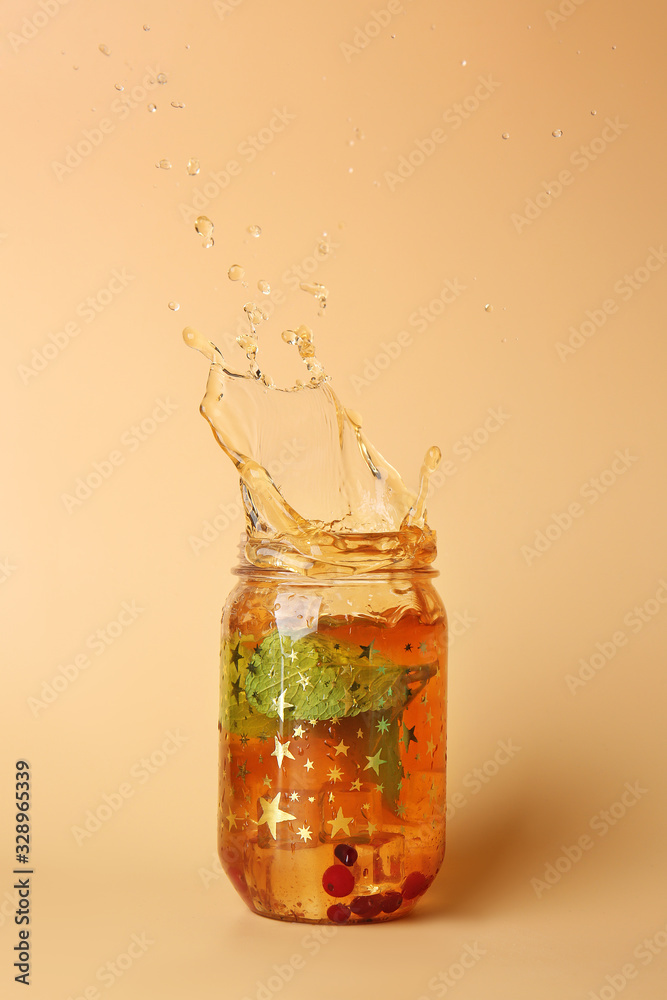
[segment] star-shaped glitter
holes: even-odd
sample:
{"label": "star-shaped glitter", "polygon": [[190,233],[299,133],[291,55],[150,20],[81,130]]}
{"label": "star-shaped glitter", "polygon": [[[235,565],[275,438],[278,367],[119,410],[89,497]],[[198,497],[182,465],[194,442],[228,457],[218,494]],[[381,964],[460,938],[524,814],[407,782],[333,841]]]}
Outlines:
{"label": "star-shaped glitter", "polygon": [[293,732],[293,736],[294,738],[298,738],[303,737],[304,733],[304,730],[302,725],[300,725],[295,728]]}
{"label": "star-shaped glitter", "polygon": [[234,665],[238,667],[239,660],[241,659],[241,648],[240,643],[237,643],[235,649],[231,651],[231,661]]}
{"label": "star-shaped glitter", "polygon": [[433,803],[433,800],[437,795],[438,794],[434,784],[430,786],[428,793],[429,798]]}
{"label": "star-shaped glitter", "polygon": [[237,777],[240,777],[245,784],[246,777],[250,772],[247,766],[247,760],[240,763],[237,773]]}
{"label": "star-shaped glitter", "polygon": [[377,728],[380,732],[385,733],[389,728],[389,724],[383,716],[377,724]]}
{"label": "star-shaped glitter", "polygon": [[419,647],[420,651],[425,652],[427,649],[427,645],[425,642],[421,642],[419,645]]}
{"label": "star-shaped glitter", "polygon": [[313,796],[309,796],[308,799],[309,803],[314,803],[315,801],[315,797]]}
{"label": "star-shaped glitter", "polygon": [[349,825],[353,822],[353,817],[345,817],[343,814],[342,807],[339,806],[337,814],[334,819],[326,821],[332,828],[330,835],[332,839],[340,830],[348,836],[350,835]]}
{"label": "star-shaped glitter", "polygon": [[271,800],[260,798],[259,803],[263,810],[261,818],[258,822],[258,826],[262,825],[266,823],[271,834],[274,840],[276,839],[276,825],[280,822],[297,819],[296,817],[280,809],[279,807],[281,792],[278,792],[276,796]]}
{"label": "star-shaped glitter", "polygon": [[309,826],[304,825],[298,829],[298,834],[305,843],[311,839],[311,832]]}
{"label": "star-shaped glitter", "polygon": [[434,744],[430,739],[427,744],[427,752],[432,755],[433,755],[435,748],[436,744]]}
{"label": "star-shaped glitter", "polygon": [[347,757],[347,751],[349,750],[349,746],[345,745],[343,739],[334,749],[336,756],[342,753]]}
{"label": "star-shaped glitter", "polygon": [[412,645],[411,643],[407,643],[404,648],[408,652],[412,650]]}
{"label": "star-shaped glitter", "polygon": [[243,732],[240,736],[240,741],[242,748],[243,746],[244,749],[247,744],[249,738],[247,734]]}
{"label": "star-shaped glitter", "polygon": [[228,809],[227,816],[223,817],[228,823],[228,829],[231,830],[232,826],[236,829],[237,823],[238,818],[232,810],[230,805]]}
{"label": "star-shaped glitter", "polygon": [[278,715],[282,722],[284,720],[284,713],[286,708],[292,708],[295,706],[285,701],[286,690],[285,688],[277,698],[272,699],[272,706],[275,706]]}
{"label": "star-shaped glitter", "polygon": [[359,658],[366,658],[370,660],[370,655],[373,644],[373,640],[368,646],[361,645],[361,649],[362,651]]}
{"label": "star-shaped glitter", "polygon": [[335,797],[333,791],[329,792],[328,799],[329,802],[333,802],[335,801]]}
{"label": "star-shaped glitter", "polygon": [[364,803],[361,808],[363,809],[361,810],[370,810],[370,803]]}
{"label": "star-shaped glitter", "polygon": [[272,781],[273,779],[267,775],[265,775],[264,779],[264,783],[270,788],[272,787]]}
{"label": "star-shaped glitter", "polygon": [[352,783],[350,791],[351,790],[361,790],[361,782],[358,778]]}
{"label": "star-shaped glitter", "polygon": [[308,760],[303,764],[307,771],[313,770],[314,764],[310,759],[306,759]]}
{"label": "star-shaped glitter", "polygon": [[304,691],[310,685],[311,681],[300,672],[299,671],[298,679],[297,683],[301,684]]}
{"label": "star-shaped glitter", "polygon": [[231,689],[231,694],[236,700],[238,705],[240,699],[241,685],[240,681],[240,677],[236,677],[238,678],[232,682]]}
{"label": "star-shaped glitter", "polygon": [[293,755],[289,750],[290,741],[289,740],[284,743],[280,742],[277,736],[274,736],[275,746],[274,750],[271,755],[276,757],[278,762],[278,768],[282,767],[284,757],[287,757],[293,760],[295,759]]}
{"label": "star-shaped glitter", "polygon": [[429,710],[426,717],[426,721],[430,724],[432,720],[433,716],[431,711],[429,708]]}
{"label": "star-shaped glitter", "polygon": [[407,751],[411,742],[417,743],[418,741],[414,734],[416,726],[409,728],[403,722],[403,735],[402,740]]}
{"label": "star-shaped glitter", "polygon": [[402,818],[405,812],[406,808],[404,804],[399,804],[396,809],[397,815]]}
{"label": "star-shaped glitter", "polygon": [[334,766],[333,768],[328,771],[328,779],[334,783],[342,778],[342,771],[338,767]]}
{"label": "star-shaped glitter", "polygon": [[373,835],[373,832],[377,829],[377,825],[376,825],[369,821],[367,827],[366,831],[369,837]]}
{"label": "star-shaped glitter", "polygon": [[373,768],[374,772],[379,775],[379,767],[387,761],[381,759],[381,749],[373,756],[367,756],[368,763],[364,769],[364,770]]}
{"label": "star-shaped glitter", "polygon": [[357,732],[357,737],[359,738],[363,738],[363,731],[360,727]]}
{"label": "star-shaped glitter", "polygon": [[382,784],[376,784],[375,786],[375,790],[381,794],[383,794],[384,790],[384,785]]}

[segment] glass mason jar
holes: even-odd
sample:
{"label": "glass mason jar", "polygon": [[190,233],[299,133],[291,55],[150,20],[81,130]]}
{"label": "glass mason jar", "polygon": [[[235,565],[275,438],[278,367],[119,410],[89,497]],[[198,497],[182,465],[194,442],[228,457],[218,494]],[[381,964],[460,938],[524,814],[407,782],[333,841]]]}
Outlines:
{"label": "glass mason jar", "polygon": [[284,570],[260,569],[243,559],[235,571],[239,578],[225,605],[222,618],[219,752],[218,847],[223,868],[252,911],[277,919],[321,923],[349,923],[390,920],[408,914],[433,880],[443,860],[445,845],[446,695],[447,625],[445,609],[432,583],[436,571],[425,567],[313,578]]}

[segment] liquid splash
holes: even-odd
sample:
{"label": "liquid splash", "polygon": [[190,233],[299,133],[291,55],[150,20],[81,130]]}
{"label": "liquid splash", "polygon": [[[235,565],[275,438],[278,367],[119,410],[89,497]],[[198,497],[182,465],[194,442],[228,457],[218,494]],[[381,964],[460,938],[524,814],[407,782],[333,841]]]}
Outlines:
{"label": "liquid splash", "polygon": [[284,331],[282,339],[297,349],[310,378],[287,388],[276,387],[257,365],[257,324],[266,317],[253,302],[244,307],[251,328],[237,339],[250,364],[247,373],[231,371],[218,347],[189,326],[182,332],[186,344],[202,353],[211,364],[200,411],[209,423],[219,445],[237,469],[246,519],[245,556],[251,564],[315,576],[332,574],[347,575],[388,568],[427,567],[436,556],[436,536],[425,521],[429,478],[442,457],[437,447],[430,448],[422,465],[418,494],[408,489],[397,472],[363,435],[361,415],[341,405],[315,352],[312,331],[306,326]]}

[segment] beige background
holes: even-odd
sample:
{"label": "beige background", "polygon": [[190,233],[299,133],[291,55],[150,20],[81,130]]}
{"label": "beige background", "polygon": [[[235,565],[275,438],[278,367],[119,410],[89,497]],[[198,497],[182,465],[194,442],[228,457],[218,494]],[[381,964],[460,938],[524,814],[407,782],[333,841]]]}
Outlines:
{"label": "beige background", "polygon": [[[24,995],[12,979],[12,761],[25,755],[34,767],[33,997],[198,998],[415,998],[661,998],[666,982],[664,662],[665,619],[664,333],[665,261],[651,253],[667,238],[664,181],[665,16],[657,1],[527,2],[312,2],[157,3],[5,0],[0,41],[3,129],[1,241],[5,355],[1,385],[5,449],[1,539],[5,722],[2,728],[4,861],[0,932],[3,996]],[[260,277],[285,294],[264,334],[307,321],[343,402],[363,412],[368,435],[414,486],[425,448],[437,441],[451,466],[428,506],[439,537],[440,588],[451,618],[449,841],[445,867],[413,919],[315,937],[309,927],[264,921],[248,912],[215,864],[217,632],[242,522],[223,508],[238,501],[235,478],[198,413],[207,365],[180,342],[181,328],[191,323],[222,345],[229,340]],[[206,251],[183,210],[207,184],[216,245]],[[295,267],[308,268],[331,292],[325,317],[295,283]],[[80,844],[75,830],[115,792],[123,804]],[[97,465],[112,473],[83,501],[67,499]],[[126,951],[134,934],[145,943],[116,975],[104,967]],[[430,308],[449,280],[460,292],[436,317]],[[123,615],[108,646],[94,636],[117,620],[124,602],[143,610]],[[232,262],[246,267],[246,290],[225,277]],[[295,955],[299,966],[285,986],[276,971]],[[267,368],[285,375],[277,346],[267,352]],[[387,365],[385,351],[404,329],[399,356]],[[588,847],[574,863],[563,854],[582,838]],[[432,319],[420,330],[409,318],[423,307]],[[263,136],[251,163],[246,137]],[[325,232],[334,252],[313,255]],[[186,175],[188,157],[200,159],[200,175]],[[593,656],[586,684],[571,681]],[[484,430],[490,407],[506,415]],[[500,740],[516,749],[496,762]],[[240,165],[222,191],[228,161]]]}

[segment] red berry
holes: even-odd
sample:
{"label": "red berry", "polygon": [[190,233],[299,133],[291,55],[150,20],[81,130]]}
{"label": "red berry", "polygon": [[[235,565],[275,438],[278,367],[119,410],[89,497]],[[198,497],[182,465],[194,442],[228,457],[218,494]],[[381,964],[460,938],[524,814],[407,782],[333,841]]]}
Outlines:
{"label": "red berry", "polygon": [[364,918],[371,918],[377,915],[382,909],[382,898],[381,894],[376,894],[371,896],[357,896],[350,905],[351,911],[357,915]]}
{"label": "red berry", "polygon": [[344,923],[349,919],[351,911],[349,907],[343,904],[334,904],[328,908],[327,915],[329,920],[335,923]]}
{"label": "red berry", "polygon": [[408,875],[403,884],[402,891],[404,900],[411,900],[424,893],[430,884],[432,880],[428,878],[421,872],[415,871]]}
{"label": "red berry", "polygon": [[322,882],[325,892],[330,895],[336,897],[342,897],[350,894],[354,886],[354,878],[349,869],[341,865],[333,865],[326,870],[322,878]]}
{"label": "red berry", "polygon": [[403,901],[403,897],[400,892],[392,891],[382,894],[382,910],[386,913],[392,913],[400,907]]}
{"label": "red berry", "polygon": [[357,860],[358,854],[356,849],[352,846],[345,844],[338,844],[334,852],[336,858],[341,861],[345,866],[353,866]]}

